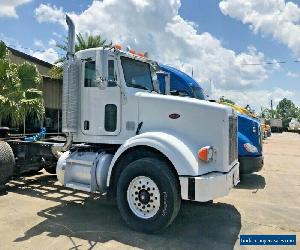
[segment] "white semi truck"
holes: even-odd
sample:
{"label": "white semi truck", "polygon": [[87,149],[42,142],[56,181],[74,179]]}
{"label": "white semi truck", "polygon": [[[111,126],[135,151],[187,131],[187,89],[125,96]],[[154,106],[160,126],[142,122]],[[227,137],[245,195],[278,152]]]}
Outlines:
{"label": "white semi truck", "polygon": [[270,125],[272,133],[274,132],[278,133],[282,133],[283,132],[283,128],[282,119],[276,118],[271,118],[270,121]]}
{"label": "white semi truck", "polygon": [[111,48],[97,48],[85,50],[75,53],[74,45],[75,35],[75,27],[71,19],[67,15],[67,22],[69,29],[67,59],[64,64],[63,93],[63,130],[67,135],[67,143],[61,148],[54,148],[54,153],[60,156],[57,165],[57,178],[62,185],[76,190],[105,193],[116,198],[117,204],[124,221],[133,229],[145,232],[155,232],[168,226],[175,218],[180,208],[181,200],[204,202],[227,195],[231,188],[239,183],[239,167],[237,149],[237,121],[235,112],[229,107],[196,99],[162,95],[158,94],[158,87],[154,79],[155,74],[152,70],[151,61],[142,56],[122,51],[118,46]]}
{"label": "white semi truck", "polygon": [[300,123],[297,119],[293,118],[289,124],[288,130],[292,132],[300,133]]}

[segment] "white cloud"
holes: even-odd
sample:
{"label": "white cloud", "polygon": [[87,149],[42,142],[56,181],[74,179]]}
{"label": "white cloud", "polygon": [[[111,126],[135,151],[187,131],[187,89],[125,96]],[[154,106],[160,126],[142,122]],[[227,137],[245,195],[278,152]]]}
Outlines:
{"label": "white cloud", "polygon": [[54,47],[58,44],[57,43],[54,39],[50,39],[48,42],[49,46]]}
{"label": "white cloud", "polygon": [[23,5],[32,1],[33,0],[1,0],[0,3],[0,17],[9,17],[18,18],[18,16],[16,12],[16,8],[19,6]]}
{"label": "white cloud", "polygon": [[288,77],[294,78],[298,78],[299,76],[299,74],[295,73],[289,71],[287,74]]}
{"label": "white cloud", "polygon": [[46,61],[50,63],[53,63],[58,60],[59,56],[57,52],[52,48],[50,48],[46,50],[41,52],[39,51],[34,52],[32,55],[32,56],[44,61]]}
{"label": "white cloud", "polygon": [[268,35],[279,41],[289,47],[295,55],[300,56],[300,24],[299,26],[300,18],[300,9],[297,4],[283,0],[222,0],[219,5],[219,6],[223,14],[241,21],[245,24],[248,24],[254,33],[261,33],[263,36]]}
{"label": "white cloud", "polygon": [[[242,53],[237,53],[234,51],[223,47],[220,41],[207,32],[199,34],[196,29],[195,24],[183,19],[178,12],[181,4],[180,0],[144,0],[140,1],[136,0],[124,0],[121,2],[117,0],[105,0],[103,1],[94,1],[86,10],[79,14],[71,13],[70,14],[75,22],[77,32],[93,34],[100,34],[109,41],[118,42],[122,43],[123,47],[130,46],[138,51],[148,51],[151,58],[161,62],[173,65],[189,73],[193,67],[195,78],[202,81],[214,80],[217,86],[227,89],[232,89],[249,88],[258,84],[267,79],[267,71],[263,65],[247,66],[243,65],[249,63],[256,64],[260,64],[264,62],[265,58],[264,54],[251,47],[246,51]],[[35,11],[36,17],[39,22],[55,22],[65,26],[65,17],[62,9],[55,6],[41,4]]]}
{"label": "white cloud", "polygon": [[253,108],[259,113],[262,107],[270,107],[271,100],[273,100],[273,105],[276,107],[280,100],[284,98],[293,99],[295,98],[295,93],[291,91],[280,88],[276,88],[272,90],[256,90],[238,91],[219,89],[213,87],[213,93],[211,97],[212,98],[218,99],[222,96],[231,100],[240,105],[244,107],[249,104]]}
{"label": "white cloud", "polygon": [[62,35],[56,32],[51,33],[54,34],[52,35],[61,39],[62,37]]}
{"label": "white cloud", "polygon": [[64,22],[65,14],[62,7],[59,8],[54,5],[52,6],[49,5],[51,4],[40,4],[40,6],[39,7],[35,9],[35,15],[38,22],[41,23],[46,22],[55,23],[57,22],[65,26],[65,20]]}
{"label": "white cloud", "polygon": [[40,40],[34,40],[34,44],[35,46],[40,48],[44,48],[44,43]]}

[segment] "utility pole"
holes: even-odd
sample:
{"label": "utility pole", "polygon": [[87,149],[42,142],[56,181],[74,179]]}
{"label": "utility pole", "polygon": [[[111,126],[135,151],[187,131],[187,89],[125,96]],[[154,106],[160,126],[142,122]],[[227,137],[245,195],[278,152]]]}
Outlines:
{"label": "utility pole", "polygon": [[273,110],[273,100],[271,98],[271,110]]}

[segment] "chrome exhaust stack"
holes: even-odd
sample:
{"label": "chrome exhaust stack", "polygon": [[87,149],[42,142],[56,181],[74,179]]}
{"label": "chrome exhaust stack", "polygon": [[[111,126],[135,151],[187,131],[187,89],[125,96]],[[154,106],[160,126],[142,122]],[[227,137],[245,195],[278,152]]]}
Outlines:
{"label": "chrome exhaust stack", "polygon": [[73,137],[72,133],[67,133],[65,134],[66,136],[66,141],[63,146],[52,146],[51,151],[54,156],[58,159],[59,159],[62,154],[70,149],[71,146],[73,141]]}
{"label": "chrome exhaust stack", "polygon": [[75,59],[75,26],[73,21],[68,14],[66,17],[66,22],[68,26],[68,39],[66,60],[64,61],[63,68],[63,89],[62,112],[62,132],[64,132],[66,136],[66,141],[64,145],[59,147],[52,147],[52,152],[58,159],[62,154],[62,153],[69,150],[72,144],[73,140],[73,133],[76,133],[78,128],[78,107],[79,85],[79,71],[80,67],[79,63]]}
{"label": "chrome exhaust stack", "polygon": [[74,59],[75,53],[75,25],[73,21],[68,14],[67,16],[66,14],[66,22],[68,26],[68,40],[67,53],[66,58],[67,56],[67,60]]}

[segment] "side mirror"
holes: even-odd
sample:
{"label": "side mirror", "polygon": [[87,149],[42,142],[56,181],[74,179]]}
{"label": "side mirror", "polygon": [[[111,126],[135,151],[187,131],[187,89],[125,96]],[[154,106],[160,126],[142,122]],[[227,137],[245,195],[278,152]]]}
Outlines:
{"label": "side mirror", "polygon": [[[162,71],[157,71],[155,76],[157,83],[158,88],[160,92],[164,92],[163,94],[167,95],[171,95],[172,94],[170,90],[171,80],[171,78],[170,73]],[[162,86],[159,85],[162,84]],[[160,89],[161,88],[163,89]]]}
{"label": "side mirror", "polygon": [[94,82],[97,87],[102,90],[106,89],[108,85],[108,63],[108,51],[106,50],[97,50],[96,53],[96,62],[95,64],[96,78]]}
{"label": "side mirror", "polygon": [[94,82],[96,86],[103,90],[107,87],[107,80],[100,76],[101,77],[97,77],[94,81]]}
{"label": "side mirror", "polygon": [[154,88],[154,91],[158,93],[160,93],[159,81],[158,80],[157,74],[153,74],[155,75],[152,75],[152,80]]}

